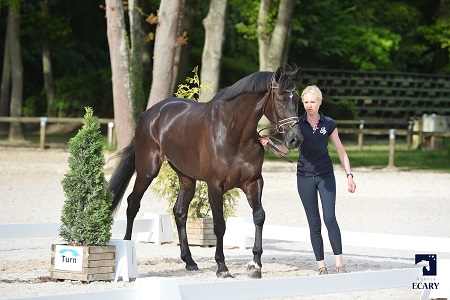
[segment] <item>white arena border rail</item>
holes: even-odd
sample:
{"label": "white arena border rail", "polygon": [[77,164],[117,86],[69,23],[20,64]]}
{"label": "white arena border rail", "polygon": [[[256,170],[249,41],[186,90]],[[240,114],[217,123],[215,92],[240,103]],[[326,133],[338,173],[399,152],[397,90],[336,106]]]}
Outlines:
{"label": "white arena border rail", "polygon": [[142,300],[146,299],[173,300],[194,300],[203,299],[226,300],[246,300],[261,299],[279,297],[288,297],[358,291],[392,288],[410,286],[414,279],[422,274],[420,268],[401,269],[366,272],[355,272],[343,274],[330,274],[326,276],[310,276],[267,279],[210,282],[198,283],[177,283],[176,279],[162,278],[137,278],[134,288],[112,290],[95,292],[22,298],[19,299],[40,300],[96,300],[100,299],[117,300]]}
{"label": "white arena border rail", "polygon": [[[450,253],[450,238],[387,234],[358,232],[342,231],[342,238],[345,242],[346,246],[355,246],[373,248],[398,249],[406,250],[425,251],[436,253]],[[55,223],[3,224],[0,224],[0,238],[16,238],[47,237],[58,236],[61,223]],[[227,222],[227,229],[224,240],[224,246],[247,248],[253,246],[254,230],[254,226],[250,218],[230,218]],[[271,225],[265,225],[263,232],[263,239],[270,240],[278,240],[310,243],[309,236],[309,231],[307,228],[283,226]],[[142,233],[152,231],[156,222],[160,223],[161,219],[153,217],[151,218],[135,219],[133,226],[133,237]],[[126,227],[126,220],[116,220],[113,225],[111,232],[114,234],[124,234]],[[149,214],[154,215],[165,216],[165,214]]]}
{"label": "white arena border rail", "polygon": [[[20,224],[0,224],[0,238],[20,238],[43,237],[48,237],[59,236],[59,231],[61,224],[59,221],[54,223],[26,223]],[[153,225],[154,219],[136,219],[134,222],[133,229],[134,233],[149,231],[149,230]],[[126,226],[126,220],[116,220],[113,225],[111,231],[114,234],[118,234],[120,233],[125,234]]]}
{"label": "white arena border rail", "polygon": [[[330,274],[326,276],[310,276],[249,280],[227,280],[215,282],[187,283],[177,283],[176,278],[137,278],[133,288],[114,289],[105,291],[23,298],[16,299],[53,300],[57,299],[66,300],[95,300],[108,297],[108,300],[124,299],[131,300],[158,299],[182,300],[201,299],[208,295],[214,295],[215,300],[228,299],[259,299],[281,297],[290,297],[306,295],[338,293],[404,287],[409,287],[416,278],[422,276],[422,269],[418,267],[401,269],[363,272],[353,272],[345,274]],[[434,253],[450,253],[450,238],[445,238],[354,232],[343,231],[342,236],[348,246],[426,251]],[[61,223],[40,223],[38,224],[0,224],[0,238],[57,237]],[[264,225],[263,239],[303,242],[309,242],[309,229],[284,226]],[[237,231],[233,230],[233,219],[227,227],[228,244],[241,247],[246,247],[253,237],[254,228],[250,218],[234,218]],[[134,228],[134,233],[148,232],[156,220],[152,219],[135,219]],[[126,220],[116,220],[113,226],[112,233],[125,233]],[[430,294],[425,291],[420,299],[428,299]],[[450,265],[450,260],[438,260],[440,262]]]}

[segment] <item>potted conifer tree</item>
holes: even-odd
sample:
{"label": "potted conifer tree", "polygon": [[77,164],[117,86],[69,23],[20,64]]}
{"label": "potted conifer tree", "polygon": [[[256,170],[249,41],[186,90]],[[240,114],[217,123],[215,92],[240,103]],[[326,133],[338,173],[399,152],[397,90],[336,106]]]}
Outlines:
{"label": "potted conifer tree", "polygon": [[52,259],[51,278],[78,280],[88,282],[98,280],[110,280],[114,278],[115,253],[115,246],[106,244],[111,240],[111,228],[113,221],[111,214],[111,207],[113,199],[112,193],[107,190],[107,183],[103,170],[105,163],[103,144],[99,120],[93,114],[93,110],[87,106],[82,127],[76,136],[70,139],[69,144],[70,155],[68,159],[69,169],[61,182],[66,199],[63,206],[61,218],[62,223],[59,234],[65,244],[52,244]]}
{"label": "potted conifer tree", "polygon": [[[211,215],[211,211],[208,199],[208,191],[206,183],[202,181],[197,181],[196,190],[188,211],[187,229],[189,244],[203,246],[214,246],[216,243],[216,238],[213,229],[213,220]],[[157,180],[151,187],[158,197],[167,199],[168,203],[168,212],[171,213],[179,191],[179,178],[166,161],[164,162],[158,175]],[[209,81],[205,86],[201,85],[198,75],[198,66],[193,69],[194,77],[186,77],[186,84],[179,84],[178,91],[174,94],[178,97],[198,101],[200,92],[210,89]],[[224,193],[224,215],[225,219],[236,214],[236,207],[239,195],[238,190],[234,189]],[[177,233],[174,240],[178,241]]]}

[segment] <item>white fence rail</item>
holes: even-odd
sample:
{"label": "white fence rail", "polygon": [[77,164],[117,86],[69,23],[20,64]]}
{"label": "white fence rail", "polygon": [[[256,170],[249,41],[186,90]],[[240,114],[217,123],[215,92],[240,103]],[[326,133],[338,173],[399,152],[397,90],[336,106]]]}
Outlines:
{"label": "white fence rail", "polygon": [[149,299],[192,300],[205,299],[205,295],[210,295],[209,299],[222,300],[243,300],[264,299],[278,297],[288,297],[323,294],[338,293],[404,287],[408,287],[421,274],[421,268],[400,269],[366,272],[355,272],[344,274],[330,274],[326,276],[309,276],[253,280],[226,281],[195,283],[177,283],[176,279],[164,278],[138,278],[133,289],[116,289],[108,291],[23,298],[32,300],[96,300],[100,299],[117,300],[140,300]]}
{"label": "white fence rail", "polygon": [[[450,253],[450,238],[431,237],[419,236],[374,233],[342,231],[342,237],[347,246],[352,246],[372,248],[397,249],[420,251],[427,251],[443,253]],[[0,238],[16,238],[47,237],[58,236],[61,223],[41,223],[33,224],[0,224]],[[229,218],[227,225],[227,229],[224,240],[224,245],[230,247],[236,247],[247,248],[253,246],[254,232],[254,226],[250,218]],[[265,225],[263,232],[263,239],[270,240],[278,240],[309,243],[309,231],[307,228],[271,225]],[[163,218],[166,214],[154,214],[154,217],[141,219],[135,219],[133,227],[133,236],[145,233],[159,231],[172,231],[163,228],[172,226]],[[126,227],[126,220],[116,220],[113,225],[111,232],[114,234],[124,234]],[[162,220],[166,221],[161,225]]]}
{"label": "white fence rail", "polygon": [[[404,235],[371,233],[361,232],[341,231],[342,239],[346,246],[353,246],[371,248],[398,249],[407,250],[439,252],[442,253],[450,253],[450,238],[431,237]],[[253,247],[254,233],[254,226],[250,218],[229,218],[227,222],[227,229],[224,240],[224,246],[237,246],[241,248]],[[265,225],[263,232],[263,239],[270,240],[278,240],[310,243],[310,238],[309,229],[305,228],[284,226],[269,225]],[[327,236],[326,231],[321,234]]]}
{"label": "white fence rail", "polygon": [[[42,237],[51,237],[59,235],[60,222],[56,222],[52,223],[40,223],[18,224],[0,224],[0,238],[19,238]],[[154,221],[153,219],[136,219],[134,222],[133,229],[135,233],[145,231],[149,231],[149,228],[151,228]],[[111,232],[114,234],[118,234],[120,233],[125,234],[126,224],[126,220],[119,220],[114,222]]]}

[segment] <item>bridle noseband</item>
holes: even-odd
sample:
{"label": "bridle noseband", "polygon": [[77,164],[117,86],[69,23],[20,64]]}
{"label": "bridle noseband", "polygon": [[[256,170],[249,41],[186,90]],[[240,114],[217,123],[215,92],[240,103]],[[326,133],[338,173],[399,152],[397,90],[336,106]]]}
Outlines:
{"label": "bridle noseband", "polygon": [[[283,119],[277,122],[276,129],[277,132],[280,133],[284,134],[288,130],[300,122],[298,117],[288,117],[290,118]],[[288,128],[286,131],[285,126],[288,126]]]}

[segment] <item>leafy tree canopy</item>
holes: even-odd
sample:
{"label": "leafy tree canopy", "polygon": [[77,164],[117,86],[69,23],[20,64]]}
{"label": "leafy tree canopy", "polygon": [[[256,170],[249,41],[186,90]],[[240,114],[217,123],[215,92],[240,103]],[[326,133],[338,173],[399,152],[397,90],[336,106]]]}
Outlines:
{"label": "leafy tree canopy", "polygon": [[[296,0],[293,22],[289,38],[288,63],[294,63],[304,68],[316,68],[441,73],[450,73],[450,60],[449,56],[450,40],[449,1],[429,0],[358,0]],[[105,103],[112,103],[111,86],[104,83],[99,86],[96,80],[82,80],[99,73],[109,75],[110,65],[106,29],[105,12],[98,1],[80,1],[74,0],[50,1],[50,18],[44,19],[41,15],[39,1],[2,0],[0,4],[0,35],[5,37],[7,8],[21,2],[22,17],[21,28],[22,53],[24,68],[24,95],[26,110],[40,116],[46,112],[43,85],[41,49],[42,37],[50,38],[52,45],[52,64],[56,85],[61,87],[69,82],[80,84],[72,87],[86,92],[68,92],[63,88],[57,88],[56,101],[70,110],[60,111],[60,115],[82,115],[84,106],[89,104],[103,117],[112,117],[112,109],[105,109]],[[260,1],[256,0],[243,1],[229,0],[220,87],[228,86],[258,69],[258,48],[256,26]],[[202,21],[208,12],[210,0],[186,1],[185,12],[189,14],[189,20],[182,30],[187,32],[188,40],[180,67],[180,84],[194,66],[200,65],[204,36]],[[273,0],[267,22],[267,30],[272,31],[276,18],[279,0]],[[142,9],[146,14],[157,13],[159,0],[141,1]],[[151,58],[150,67],[144,68],[144,84],[146,93],[151,79]],[[146,39],[146,57],[152,58],[153,41]],[[146,37],[156,27],[146,24],[142,15]],[[5,39],[1,38],[0,49],[3,54]],[[50,29],[51,34],[44,35],[43,28]],[[71,103],[78,103],[75,109]]]}

